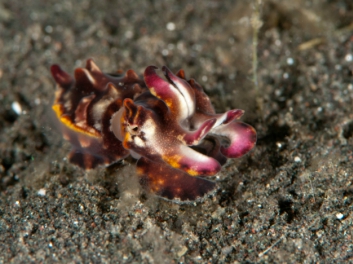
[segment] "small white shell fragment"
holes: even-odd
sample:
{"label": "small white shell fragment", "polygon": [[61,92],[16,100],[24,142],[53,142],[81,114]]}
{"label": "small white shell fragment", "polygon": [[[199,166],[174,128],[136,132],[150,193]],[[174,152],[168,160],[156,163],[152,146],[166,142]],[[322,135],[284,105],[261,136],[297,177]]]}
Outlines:
{"label": "small white shell fragment", "polygon": [[179,258],[186,254],[186,253],[188,250],[189,249],[185,246],[183,246],[177,253],[177,255]]}
{"label": "small white shell fragment", "polygon": [[351,62],[353,59],[353,55],[352,54],[348,54],[345,56],[345,60],[348,62]]}
{"label": "small white shell fragment", "polygon": [[300,163],[302,161],[300,157],[296,156],[294,159],[295,162]]}
{"label": "small white shell fragment", "polygon": [[336,217],[338,220],[342,220],[344,217],[345,216],[341,213],[337,213],[336,216]]}
{"label": "small white shell fragment", "polygon": [[167,30],[172,31],[174,31],[176,27],[174,23],[172,22],[168,22],[166,25]]}
{"label": "small white shell fragment", "polygon": [[292,58],[287,58],[287,64],[289,65],[293,65],[294,63],[294,59]]}
{"label": "small white shell fragment", "polygon": [[43,197],[44,196],[46,195],[46,189],[42,188],[40,189],[39,189],[37,193],[38,195]]}
{"label": "small white shell fragment", "polygon": [[22,111],[22,108],[19,102],[15,101],[13,103],[12,101],[11,107],[14,112],[18,115],[21,115]]}

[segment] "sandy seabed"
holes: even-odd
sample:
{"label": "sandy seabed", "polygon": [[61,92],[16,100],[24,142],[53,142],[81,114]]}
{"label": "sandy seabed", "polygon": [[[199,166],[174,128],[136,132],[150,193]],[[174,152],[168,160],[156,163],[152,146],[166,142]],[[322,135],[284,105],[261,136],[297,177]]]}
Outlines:
{"label": "sandy seabed", "polygon": [[[258,69],[259,91],[255,90],[252,80],[252,34],[251,19],[255,12],[249,1],[87,1],[5,1],[0,3],[0,263],[292,263],[340,263],[353,261],[353,164],[353,4],[352,0],[318,1],[263,1],[261,12],[262,25],[258,38]],[[196,78],[211,98],[218,113],[233,108],[245,109],[246,113],[243,120],[255,127],[258,133],[257,146],[249,155],[228,162],[216,179],[219,190],[199,204],[177,205],[147,194],[141,189],[135,175],[135,161],[131,159],[108,168],[101,168],[86,172],[68,163],[65,157],[70,148],[57,129],[51,109],[55,86],[49,71],[50,64],[57,63],[69,72],[84,65],[87,58],[92,58],[104,72],[132,69],[141,74],[147,65],[166,65],[174,71],[183,68],[188,78]]]}

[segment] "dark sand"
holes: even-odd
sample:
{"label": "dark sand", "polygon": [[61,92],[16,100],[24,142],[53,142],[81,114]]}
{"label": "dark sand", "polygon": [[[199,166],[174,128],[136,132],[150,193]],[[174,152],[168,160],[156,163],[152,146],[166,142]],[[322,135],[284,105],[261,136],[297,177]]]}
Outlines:
{"label": "dark sand", "polygon": [[[287,1],[265,1],[262,12],[263,25],[259,35],[258,56],[259,97],[257,101],[252,79],[252,29],[249,21],[254,11],[248,1],[104,1],[10,1],[0,1],[0,263],[240,263],[314,263],[353,262],[353,164],[353,0]],[[217,178],[219,189],[215,195],[196,205],[177,205],[144,193],[134,174],[134,160],[130,159],[121,164],[86,172],[68,163],[65,158],[70,148],[58,132],[50,106],[54,96],[55,84],[49,73],[50,64],[57,63],[70,73],[77,67],[83,67],[87,58],[93,58],[99,67],[106,72],[131,69],[141,74],[147,65],[167,66],[175,71],[183,67],[187,76],[195,78],[210,96],[218,112],[239,107],[247,112],[242,120],[256,127],[259,141],[254,151],[242,158],[229,161]],[[262,101],[262,110],[258,106],[258,101]]]}

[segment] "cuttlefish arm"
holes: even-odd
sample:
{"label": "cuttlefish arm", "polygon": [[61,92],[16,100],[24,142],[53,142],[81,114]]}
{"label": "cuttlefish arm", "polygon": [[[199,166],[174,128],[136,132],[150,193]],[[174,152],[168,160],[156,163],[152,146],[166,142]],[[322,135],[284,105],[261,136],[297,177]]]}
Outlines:
{"label": "cuttlefish arm", "polygon": [[229,158],[236,158],[240,157],[244,155],[248,152],[254,147],[256,143],[257,137],[255,129],[251,126],[247,124],[241,122],[233,121],[233,122],[219,126],[213,129],[212,129],[210,133],[216,135],[228,138],[229,142],[229,146],[221,146],[220,150],[223,155]]}
{"label": "cuttlefish arm", "polygon": [[158,98],[164,101],[169,108],[172,113],[177,121],[182,122],[193,115],[195,111],[195,97],[194,92],[190,85],[184,80],[175,75],[166,67],[162,67],[162,70],[166,78],[166,80],[157,75],[155,66],[148,66],[144,73],[144,79],[147,86],[152,94]]}

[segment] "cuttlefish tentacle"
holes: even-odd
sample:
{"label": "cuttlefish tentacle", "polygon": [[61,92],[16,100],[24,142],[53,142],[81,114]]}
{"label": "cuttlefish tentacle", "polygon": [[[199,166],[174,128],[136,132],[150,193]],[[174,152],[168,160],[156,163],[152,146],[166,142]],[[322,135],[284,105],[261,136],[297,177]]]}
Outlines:
{"label": "cuttlefish tentacle", "polygon": [[197,130],[193,131],[186,131],[184,136],[183,137],[183,141],[184,141],[186,145],[197,145],[207,134],[214,126],[217,120],[218,119],[213,118],[211,119],[209,119],[202,123]]}
{"label": "cuttlefish tentacle", "polygon": [[175,119],[179,122],[183,122],[187,119],[194,113],[195,109],[195,98],[193,90],[187,82],[179,78],[170,72],[170,71],[167,67],[163,67],[163,71],[167,79],[167,81],[163,79],[157,75],[156,70],[157,68],[153,66],[146,67],[144,74],[144,79],[147,86],[152,94],[166,103],[170,110],[173,114]]}
{"label": "cuttlefish tentacle", "polygon": [[202,140],[198,145],[192,146],[190,147],[193,149],[200,153],[201,153],[218,161],[221,166],[225,164],[227,160],[227,157],[222,154],[221,151],[221,144],[218,138],[210,135],[206,135],[208,136]]}
{"label": "cuttlefish tentacle", "polygon": [[221,149],[222,154],[229,158],[237,158],[242,156],[251,150],[255,146],[256,142],[256,133],[255,129],[251,126],[247,124],[240,122],[232,122],[227,124],[219,126],[219,127],[212,129],[211,133],[222,136],[227,137],[230,142],[228,147],[222,146]]}
{"label": "cuttlefish tentacle", "polygon": [[228,111],[223,114],[209,114],[201,112],[196,112],[191,119],[190,124],[196,128],[202,125],[205,120],[212,119],[216,119],[216,121],[213,126],[213,128],[229,123],[235,120],[240,118],[244,113],[244,111],[240,109],[234,109]]}
{"label": "cuttlefish tentacle", "polygon": [[[208,114],[215,114],[215,112],[214,107],[213,107],[209,97],[207,95],[203,90],[203,88],[193,79],[189,79],[188,82],[190,86],[193,90],[195,95],[195,108],[197,112],[200,112]],[[182,73],[183,79],[185,79],[185,73]]]}
{"label": "cuttlefish tentacle", "polygon": [[189,147],[180,143],[179,145],[173,147],[173,149],[166,149],[166,153],[161,153],[163,161],[164,161],[173,167],[183,170],[189,174],[193,176],[211,176],[215,174],[221,170],[221,166],[217,160],[213,158],[200,153]]}
{"label": "cuttlefish tentacle", "polygon": [[163,65],[162,70],[165,76],[172,86],[175,87],[180,94],[182,96],[178,96],[179,99],[180,97],[180,102],[186,109],[187,113],[185,117],[184,116],[185,119],[190,117],[194,114],[195,110],[195,96],[194,92],[192,88],[187,81],[178,77],[171,72],[168,67],[164,66]]}
{"label": "cuttlefish tentacle", "polygon": [[64,89],[69,89],[72,85],[74,83],[74,79],[67,73],[61,69],[61,67],[55,64],[50,67],[51,73],[54,78],[56,82],[59,86],[60,87]]}

